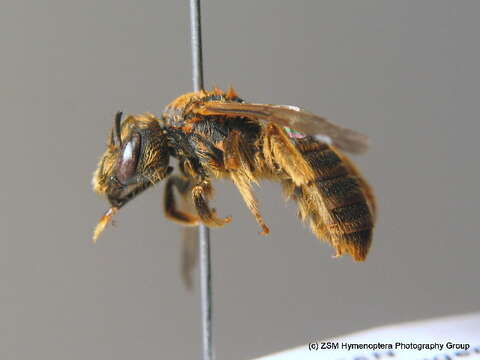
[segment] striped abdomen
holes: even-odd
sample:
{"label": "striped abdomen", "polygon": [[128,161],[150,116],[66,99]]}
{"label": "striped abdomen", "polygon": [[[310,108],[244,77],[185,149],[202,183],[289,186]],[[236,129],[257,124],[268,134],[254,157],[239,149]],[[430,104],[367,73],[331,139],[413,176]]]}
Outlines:
{"label": "striped abdomen", "polygon": [[357,261],[363,261],[367,254],[371,241],[375,215],[375,201],[371,189],[355,168],[348,158],[332,147],[309,137],[294,140],[296,148],[313,172],[313,179],[302,184],[290,179],[282,181],[285,195],[297,201],[299,209],[299,216],[305,221],[309,222],[312,232],[318,237],[325,240],[335,247],[337,257],[347,252]]}

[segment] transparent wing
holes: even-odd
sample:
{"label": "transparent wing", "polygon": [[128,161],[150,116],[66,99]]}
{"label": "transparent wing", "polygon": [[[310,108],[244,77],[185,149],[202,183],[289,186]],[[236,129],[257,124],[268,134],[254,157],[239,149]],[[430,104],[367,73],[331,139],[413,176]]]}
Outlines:
{"label": "transparent wing", "polygon": [[192,290],[194,281],[193,277],[197,262],[198,242],[197,240],[198,236],[198,227],[183,227],[182,229],[181,270],[181,275],[183,282],[188,290]]}
{"label": "transparent wing", "polygon": [[314,114],[294,106],[244,103],[231,102],[227,103],[215,101],[204,102],[199,111],[204,115],[215,115],[238,116],[261,120],[270,121],[284,127],[288,127],[294,129],[307,135],[319,135],[330,138],[333,145],[341,149],[351,153],[361,153],[367,150],[369,141],[367,136],[350,129],[334,124],[323,118]]}

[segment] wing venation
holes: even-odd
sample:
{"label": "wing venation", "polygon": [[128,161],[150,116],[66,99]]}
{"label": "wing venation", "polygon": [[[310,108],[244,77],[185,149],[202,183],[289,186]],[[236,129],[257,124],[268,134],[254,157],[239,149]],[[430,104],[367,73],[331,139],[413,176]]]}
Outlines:
{"label": "wing venation", "polygon": [[201,110],[202,114],[209,115],[243,116],[245,117],[259,120],[270,121],[284,127],[289,127],[308,135],[320,135],[329,137],[333,145],[343,150],[353,153],[362,153],[367,150],[369,141],[367,136],[355,131],[330,122],[324,118],[294,106],[245,103],[211,101],[202,105]]}

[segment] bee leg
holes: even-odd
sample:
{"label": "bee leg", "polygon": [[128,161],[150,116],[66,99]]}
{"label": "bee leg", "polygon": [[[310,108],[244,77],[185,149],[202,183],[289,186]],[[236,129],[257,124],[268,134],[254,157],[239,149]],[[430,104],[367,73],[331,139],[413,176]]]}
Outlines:
{"label": "bee leg", "polygon": [[249,151],[250,146],[245,143],[244,139],[239,131],[235,130],[230,132],[224,143],[225,150],[224,153],[224,160],[225,168],[229,171],[231,179],[237,187],[243,199],[251,213],[253,214],[258,224],[262,230],[260,234],[265,235],[269,233],[269,229],[265,223],[258,209],[258,203],[252,192],[251,187],[252,181],[256,181],[256,179],[252,172],[253,162],[252,155]]}
{"label": "bee leg", "polygon": [[211,183],[207,180],[204,179],[192,188],[192,193],[193,201],[201,221],[206,225],[210,227],[220,227],[230,222],[231,222],[231,217],[222,218],[218,218],[216,215],[215,210],[209,208],[208,200],[211,196],[212,192]]}
{"label": "bee leg", "polygon": [[305,159],[285,132],[285,130],[273,124],[268,124],[265,131],[265,135],[263,138],[263,154],[267,165],[274,171],[276,171],[278,167],[285,172],[291,178],[295,185],[300,186],[315,180],[316,176],[315,172]]}
{"label": "bee leg", "polygon": [[173,175],[168,178],[165,189],[164,200],[164,209],[166,217],[171,220],[185,226],[193,226],[198,225],[198,217],[194,215],[188,213],[177,209],[174,193],[174,186],[182,196],[185,196],[191,188],[192,186],[191,180],[177,175]]}
{"label": "bee leg", "polygon": [[199,220],[197,216],[188,213],[177,209],[174,192],[175,187],[185,201],[187,200],[186,196],[192,188],[192,183],[191,179],[185,176],[174,175],[168,178],[165,189],[164,202],[164,209],[166,217],[175,222],[184,226],[182,230],[182,235],[180,270],[183,282],[187,290],[192,290],[193,286],[193,274],[197,261],[197,227]]}
{"label": "bee leg", "polygon": [[258,201],[254,196],[250,184],[251,184],[247,177],[238,172],[231,172],[231,177],[234,183],[237,187],[242,197],[248,208],[255,218],[258,224],[262,230],[260,233],[262,235],[267,235],[270,231],[268,227],[265,223],[259,211],[258,206]]}

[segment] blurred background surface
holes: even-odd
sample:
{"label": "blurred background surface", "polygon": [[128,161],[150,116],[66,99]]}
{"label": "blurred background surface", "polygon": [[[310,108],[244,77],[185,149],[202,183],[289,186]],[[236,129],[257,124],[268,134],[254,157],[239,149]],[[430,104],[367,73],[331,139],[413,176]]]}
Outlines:
{"label": "blurred background surface", "polygon": [[[480,72],[478,1],[427,0],[423,1],[231,1],[209,0],[202,5],[206,87],[233,85],[244,99],[256,102],[298,105],[372,137],[371,152],[354,160],[375,189],[379,203],[379,220],[369,258],[362,264],[354,263],[350,258],[332,259],[333,250],[313,236],[296,218],[294,204],[284,204],[277,184],[264,183],[257,192],[263,215],[272,232],[268,237],[257,236],[258,228],[233,185],[219,181],[214,204],[221,215],[233,215],[233,223],[212,233],[215,339],[217,359],[246,359],[306,343],[313,338],[324,338],[382,324],[479,310],[478,280],[480,245],[478,237],[479,178],[478,155]],[[2,172],[0,194],[0,359],[111,359],[154,358],[187,359],[199,358],[200,340],[198,282],[192,295],[185,290],[179,276],[180,237],[178,227],[164,218],[161,207],[162,185],[150,190],[121,211],[116,218],[117,226],[108,228],[95,247],[91,242],[92,229],[108,205],[91,191],[90,177],[103,150],[114,113],[120,109],[128,113],[151,112],[159,114],[169,101],[192,88],[187,1],[24,1],[5,1],[0,14],[0,103],[2,111]]]}

